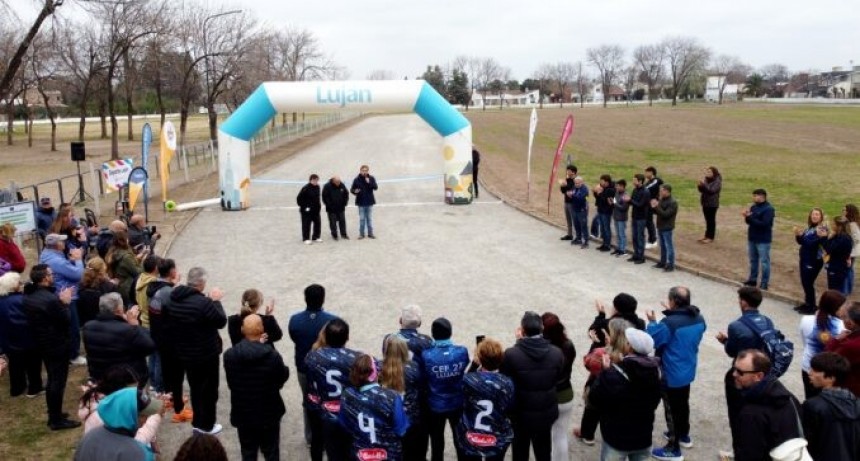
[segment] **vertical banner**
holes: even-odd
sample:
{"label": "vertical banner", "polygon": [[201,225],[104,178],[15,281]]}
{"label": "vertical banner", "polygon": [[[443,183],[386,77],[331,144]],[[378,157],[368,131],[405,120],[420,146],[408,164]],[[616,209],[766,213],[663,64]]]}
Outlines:
{"label": "vertical banner", "polygon": [[533,141],[535,134],[538,120],[537,113],[535,108],[533,108],[531,114],[530,118],[529,135],[528,145],[527,162],[527,203],[529,198],[530,192],[531,159],[532,151]]}
{"label": "vertical banner", "polygon": [[166,202],[168,198],[167,192],[169,180],[169,164],[173,157],[177,146],[177,138],[175,128],[171,122],[166,121],[162,129],[160,140],[159,173],[162,185],[162,203]]}
{"label": "vertical banner", "polygon": [[552,193],[559,164],[563,150],[565,144],[572,133],[574,128],[574,119],[572,115],[569,115],[564,125],[554,159],[549,182],[547,204],[547,211],[549,214],[550,208],[550,204]]}
{"label": "vertical banner", "polygon": [[103,179],[104,189],[105,193],[115,192],[124,187],[130,173],[133,168],[133,158],[108,161],[102,164],[101,171]]}
{"label": "vertical banner", "polygon": [[141,161],[141,165],[147,175],[143,186],[144,202],[146,218],[148,221],[148,206],[149,184],[148,175],[149,177],[149,166],[148,159],[149,161],[150,148],[152,141],[152,130],[149,123],[144,123],[142,130],[142,142]]}
{"label": "vertical banner", "polygon": [[128,177],[129,197],[128,195],[129,207],[129,211],[133,212],[138,198],[143,190],[148,177],[146,170],[142,167],[137,167],[132,169]]}

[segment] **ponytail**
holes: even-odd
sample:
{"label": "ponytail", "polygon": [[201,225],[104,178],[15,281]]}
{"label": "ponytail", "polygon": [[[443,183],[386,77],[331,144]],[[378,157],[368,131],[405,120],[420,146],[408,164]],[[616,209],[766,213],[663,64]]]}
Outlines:
{"label": "ponytail", "polygon": [[243,318],[248,315],[256,313],[263,301],[263,295],[258,289],[248,289],[243,293],[241,302],[240,317]]}

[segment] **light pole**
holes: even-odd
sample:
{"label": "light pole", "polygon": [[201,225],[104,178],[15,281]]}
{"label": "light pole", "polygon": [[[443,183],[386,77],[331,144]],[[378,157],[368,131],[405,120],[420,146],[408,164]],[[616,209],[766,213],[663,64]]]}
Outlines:
{"label": "light pole", "polygon": [[[210,73],[209,54],[207,41],[208,31],[207,23],[211,20],[223,16],[242,13],[242,10],[231,10],[224,12],[218,13],[207,16],[203,21],[203,47],[205,72],[206,97],[207,111],[210,122],[210,127],[214,112],[214,98],[211,93],[210,82]],[[213,133],[210,128],[210,142],[218,142],[213,137]]]}

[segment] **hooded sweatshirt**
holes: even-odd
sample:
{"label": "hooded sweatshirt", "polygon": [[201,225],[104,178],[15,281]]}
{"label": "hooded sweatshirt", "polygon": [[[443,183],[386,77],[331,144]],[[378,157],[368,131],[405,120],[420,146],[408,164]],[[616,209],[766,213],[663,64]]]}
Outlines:
{"label": "hooded sweatshirt", "polygon": [[808,449],[813,458],[817,460],[860,460],[860,400],[848,390],[843,388],[823,389],[820,395],[805,401],[802,406],[804,434],[809,444]]}
{"label": "hooded sweatshirt", "polygon": [[770,461],[769,451],[789,439],[800,437],[800,425],[798,420],[800,406],[795,397],[776,379],[768,378],[751,388],[742,390],[743,402],[737,421],[737,437],[733,442],[735,461]]}
{"label": "hooded sweatshirt", "polygon": [[144,272],[139,275],[135,288],[135,299],[140,308],[140,325],[148,330],[150,328],[149,311],[149,298],[147,295],[147,289],[149,284],[156,280],[156,275]]}
{"label": "hooded sweatshirt", "polygon": [[227,318],[220,302],[210,299],[197,289],[186,285],[179,285],[172,290],[168,304],[163,307],[162,315],[166,315],[166,334],[169,335],[178,357],[185,361],[192,361],[211,358],[219,356],[222,351],[222,341],[218,330],[226,326]]}
{"label": "hooded sweatshirt", "polygon": [[520,338],[515,345],[505,351],[500,372],[510,377],[514,383],[515,397],[511,410],[512,419],[520,423],[540,430],[550,428],[558,416],[558,409],[556,393],[556,384],[564,379],[564,357],[562,351],[542,336]]}
{"label": "hooded sweatshirt", "polygon": [[137,428],[138,409],[137,390],[134,386],[111,393],[99,402],[98,413],[104,423],[103,427],[94,429],[86,434],[81,440],[75,453],[75,460],[86,461],[146,461],[155,459],[154,454],[151,449],[133,438]]}

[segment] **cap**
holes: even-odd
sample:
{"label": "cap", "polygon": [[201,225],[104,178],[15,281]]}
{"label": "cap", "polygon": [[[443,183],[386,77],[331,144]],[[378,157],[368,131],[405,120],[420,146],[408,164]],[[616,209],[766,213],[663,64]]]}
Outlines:
{"label": "cap", "polygon": [[143,416],[150,416],[159,413],[163,406],[163,401],[156,398],[151,398],[149,394],[142,391],[138,391],[138,413]]}
{"label": "cap", "polygon": [[50,197],[42,197],[40,200],[40,205],[43,206],[49,206],[51,205],[51,201]]}
{"label": "cap", "polygon": [[654,351],[654,342],[652,337],[644,331],[633,328],[627,328],[625,332],[628,342],[635,353],[642,355],[651,355]]}
{"label": "cap", "polygon": [[48,234],[45,238],[45,246],[52,246],[56,245],[61,242],[67,241],[67,236],[60,234]]}
{"label": "cap", "polygon": [[435,319],[431,327],[431,332],[433,339],[438,340],[446,340],[451,338],[452,334],[452,327],[450,321],[443,317]]}

